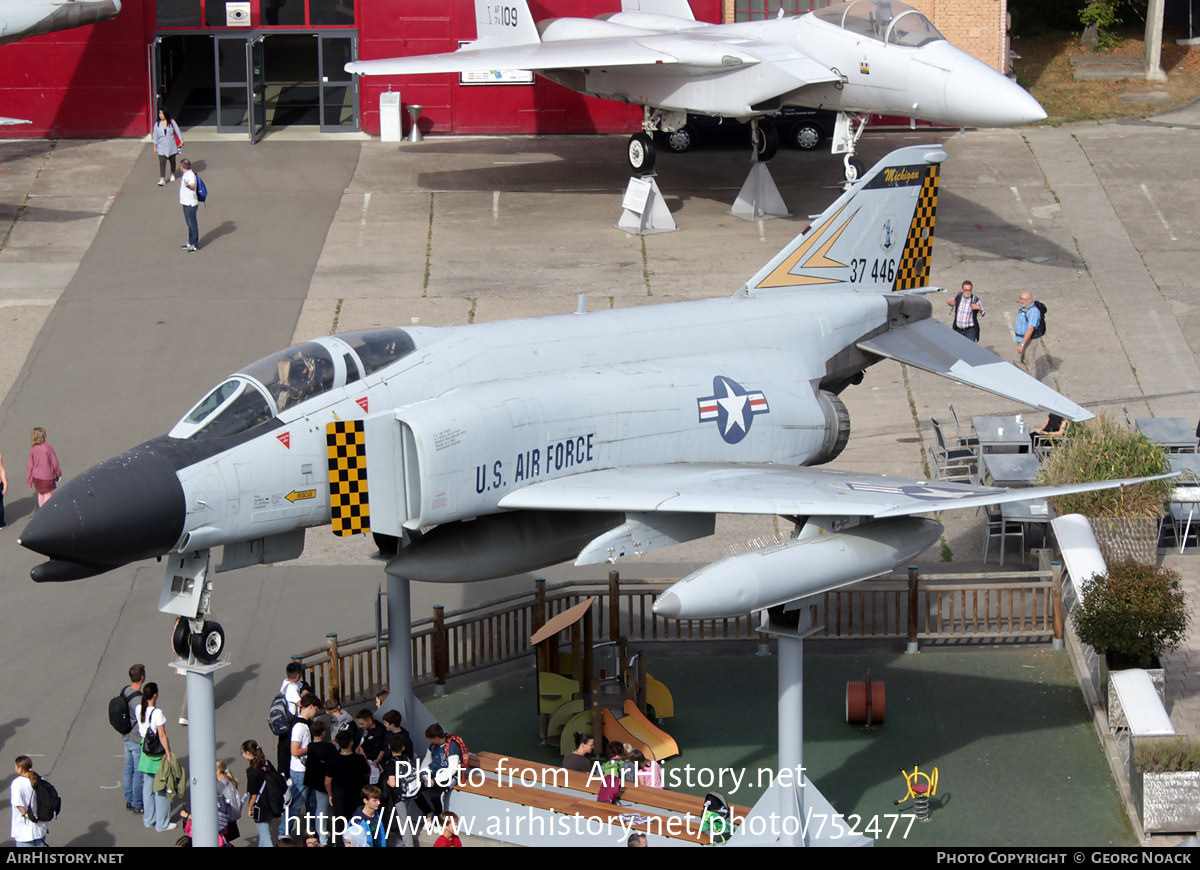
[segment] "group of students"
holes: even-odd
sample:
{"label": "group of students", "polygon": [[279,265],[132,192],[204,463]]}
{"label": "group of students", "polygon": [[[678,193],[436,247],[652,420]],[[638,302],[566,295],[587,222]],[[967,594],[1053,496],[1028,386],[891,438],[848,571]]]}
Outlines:
{"label": "group of students", "polygon": [[575,749],[563,756],[562,768],[590,774],[599,763],[602,783],[596,800],[617,804],[626,784],[663,789],[662,767],[658,762],[649,758],[639,749],[629,749],[620,741],[609,741],[605,748],[606,760],[593,763],[589,757],[595,752],[595,737],[590,733],[577,732],[573,734]]}
{"label": "group of students", "polygon": [[377,696],[376,712],[366,706],[351,718],[334,698],[323,703],[302,680],[299,664],[291,663],[280,691],[290,722],[279,738],[279,769],[273,767],[256,741],[242,743],[242,756],[247,762],[247,811],[257,827],[259,846],[273,846],[272,833],[294,845],[293,837],[321,845],[412,845],[417,822],[431,816],[439,817],[450,832],[437,845],[458,845],[453,819],[446,819],[445,797],[463,763],[464,744],[434,723],[424,733],[431,747],[418,765],[411,739],[399,712],[391,709],[375,717],[387,694]]}

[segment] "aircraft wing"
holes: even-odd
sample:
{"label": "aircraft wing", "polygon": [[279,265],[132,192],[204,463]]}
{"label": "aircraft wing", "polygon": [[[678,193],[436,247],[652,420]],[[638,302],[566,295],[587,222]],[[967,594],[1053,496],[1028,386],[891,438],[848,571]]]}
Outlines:
{"label": "aircraft wing", "polygon": [[897,517],[1111,488],[1174,476],[1166,475],[1013,490],[922,479],[826,469],[773,465],[699,463],[613,468],[534,483],[502,498],[498,506],[510,509],[573,510],[620,512],[720,513],[799,516]]}
{"label": "aircraft wing", "polygon": [[663,72],[663,65],[670,65],[676,75],[727,72],[753,64],[768,63],[787,75],[786,92],[810,84],[841,80],[838,75],[795,49],[748,39],[716,38],[700,34],[650,34],[640,37],[578,39],[475,48],[469,45],[457,51],[438,54],[351,62],[344,67],[348,72],[364,75],[404,75],[438,73],[456,73],[495,69],[525,69],[537,71],[600,68],[624,68],[631,72],[643,67],[646,73]]}
{"label": "aircraft wing", "polygon": [[935,320],[925,319],[892,329],[887,332],[858,343],[860,349],[922,369],[1078,422],[1094,418],[1093,414],[1022,371],[991,351]]}

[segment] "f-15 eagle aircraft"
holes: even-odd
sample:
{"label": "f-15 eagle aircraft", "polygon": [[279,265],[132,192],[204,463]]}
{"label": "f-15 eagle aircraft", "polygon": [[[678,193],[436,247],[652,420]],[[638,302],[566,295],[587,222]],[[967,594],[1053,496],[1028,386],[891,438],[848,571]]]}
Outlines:
{"label": "f-15 eagle aircraft", "polygon": [[[117,15],[121,8],[120,0],[0,0],[0,46],[27,38],[109,20]],[[27,120],[12,118],[0,118],[0,125],[15,125],[31,123]]]}
{"label": "f-15 eagle aircraft", "polygon": [[622,0],[622,11],[591,19],[559,18],[534,23],[525,0],[475,0],[478,38],[455,52],[348,63],[345,70],[362,75],[405,75],[527,68],[576,92],[644,106],[643,130],[629,140],[628,159],[633,171],[647,174],[654,164],[653,132],[683,128],[688,113],[750,120],[759,161],[770,159],[778,147],[778,137],[767,115],[787,105],[829,109],[861,117],[847,144],[846,177],[853,181],[866,167],[852,155],[869,113],[904,116],[953,125],[1004,127],[1033,123],[1047,116],[1035,99],[1008,78],[950,44],[918,10],[896,0],[851,0],[798,16],[720,25],[696,21],[687,0]]}
{"label": "f-15 eagle aircraft", "polygon": [[268,356],[222,381],[164,435],[93,467],[63,486],[28,522],[19,543],[50,558],[31,571],[36,581],[74,580],[150,557],[224,550],[220,570],[294,558],[303,550],[305,528],[332,523],[335,535],[370,532],[397,550],[387,566],[389,576],[422,581],[467,581],[506,576],[569,560],[589,565],[711,534],[716,513],[782,515],[795,521],[796,539],[717,562],[674,585],[655,605],[659,614],[684,618],[741,615],[891,571],[935,543],[943,527],[920,514],[1132,483],[1131,479],[1020,491],[816,468],[837,458],[850,437],[850,418],[838,394],[861,381],[866,368],[887,357],[1079,421],[1094,415],[933,318],[927,283],[942,151],[934,145],[896,150],[856,183],[731,297],[444,328],[378,329],[323,337]]}

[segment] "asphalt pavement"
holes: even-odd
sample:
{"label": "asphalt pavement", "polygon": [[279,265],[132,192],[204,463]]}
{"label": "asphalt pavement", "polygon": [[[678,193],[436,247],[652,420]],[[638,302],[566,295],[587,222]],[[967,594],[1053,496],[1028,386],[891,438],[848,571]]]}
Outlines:
{"label": "asphalt pavement", "polygon": [[[155,612],[162,569],[150,562],[65,586],[37,586],[27,576],[37,558],[14,543],[35,502],[22,477],[29,430],[44,425],[68,475],[166,430],[222,376],[290,343],[321,334],[382,325],[445,325],[575,310],[580,292],[593,310],[729,295],[839,194],[840,157],[784,150],[770,168],[795,218],[746,222],[727,213],[748,168],[748,154],[736,148],[661,155],[657,181],[681,231],[641,238],[614,229],[626,180],[623,136],[429,139],[421,144],[368,141],[213,141],[191,134],[187,150],[212,192],[200,211],[201,251],[183,253],[184,225],[174,188],[159,189],[150,146],[136,142],[5,142],[0,148],[0,448],[9,461],[8,529],[0,534],[5,617],[0,654],[9,664],[0,742],[10,757],[23,752],[69,796],[70,812],[54,825],[53,843],[163,845],[122,808],[119,743],[103,714],[131,662],[145,661],[170,714],[181,702],[184,681],[167,672],[169,619]],[[932,280],[952,289],[969,277],[987,308],[982,342],[1007,355],[1019,293],[1027,288],[1050,309],[1043,380],[1091,409],[1196,419],[1200,325],[1197,290],[1200,108],[1190,107],[1143,121],[942,135],[922,130],[868,134],[861,152],[868,165],[897,146],[936,141],[945,147]],[[266,738],[265,713],[289,655],[319,645],[328,631],[351,636],[371,629],[375,592],[384,575],[363,539],[339,540],[316,529],[300,562],[219,576],[215,601],[234,661],[217,680],[219,756],[233,760],[241,740]],[[845,394],[853,435],[837,467],[920,476],[930,416],[1016,413],[1021,407],[885,361]],[[770,519],[721,518],[717,537],[649,555],[621,570],[671,576],[787,530]],[[1197,640],[1168,661],[1168,707],[1179,731],[1200,734],[1200,678],[1190,678]],[[528,582],[520,580],[414,590],[417,615]],[[983,517],[946,515],[946,549],[958,564],[979,560]],[[1170,560],[1200,596],[1200,573],[1187,558]]]}

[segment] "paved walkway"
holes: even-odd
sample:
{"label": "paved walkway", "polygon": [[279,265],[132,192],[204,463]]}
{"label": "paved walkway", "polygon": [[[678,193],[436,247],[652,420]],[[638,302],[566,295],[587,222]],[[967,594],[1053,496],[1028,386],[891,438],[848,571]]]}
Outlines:
{"label": "paved walkway", "polygon": [[[37,559],[14,542],[32,503],[20,475],[29,428],[46,425],[68,475],[166,429],[221,376],[292,341],[335,330],[413,323],[436,325],[575,310],[577,293],[588,292],[589,307],[628,306],[729,294],[835,197],[840,162],[826,154],[783,153],[771,168],[796,218],[747,223],[726,214],[746,171],[746,154],[731,149],[663,156],[658,181],[683,231],[641,239],[613,230],[624,182],[621,137],[431,139],[420,145],[378,143],[206,142],[191,135],[188,148],[214,194],[200,216],[204,248],[191,256],[177,248],[184,227],[173,191],[158,189],[148,146],[130,142],[4,142],[0,151],[0,432],[0,448],[9,453],[9,531],[0,536],[0,585],[10,617],[0,647],[5,661],[20,662],[50,634],[62,646],[61,665],[7,684],[0,742],[8,753],[31,752],[39,769],[69,783],[79,809],[56,825],[60,843],[155,843],[155,836],[118,808],[119,748],[102,718],[131,661],[146,661],[169,709],[179,703],[183,682],[163,673],[167,626],[156,612],[159,566],[135,566],[65,587],[35,586],[26,572]],[[983,341],[1006,353],[1018,293],[1027,287],[1050,306],[1047,380],[1088,407],[1195,418],[1200,320],[1194,264],[1200,244],[1197,109],[1154,121],[948,136],[933,279],[950,288],[969,276],[988,308]],[[362,539],[340,542],[317,531],[300,563],[220,576],[216,602],[237,660],[217,681],[219,754],[233,760],[240,740],[265,735],[264,716],[287,655],[315,645],[326,632],[353,635],[367,628],[380,573]],[[839,467],[920,475],[923,425],[953,402],[961,417],[1020,410],[985,394],[884,362],[845,395],[855,430]],[[772,519],[726,519],[717,538],[653,554],[646,568],[675,574],[781,532]],[[1169,661],[1169,705],[1179,730],[1200,734],[1200,681],[1189,666],[1200,639]],[[977,560],[982,520],[968,512],[947,517],[946,546],[956,563]],[[521,580],[415,590],[414,610],[493,595]],[[864,160],[931,136],[907,133],[867,137]],[[1200,596],[1200,569],[1178,559],[1193,595]]]}

